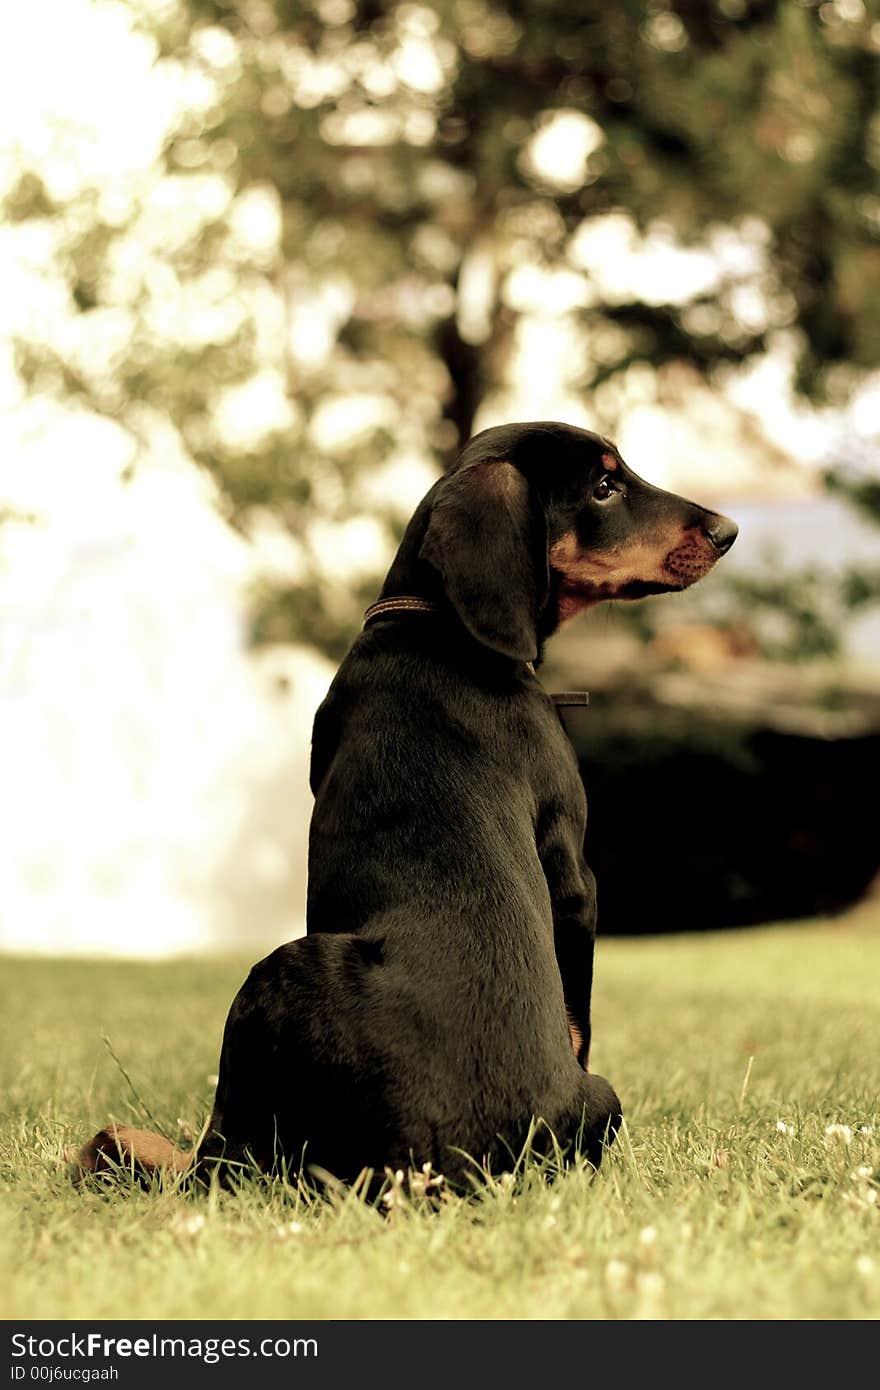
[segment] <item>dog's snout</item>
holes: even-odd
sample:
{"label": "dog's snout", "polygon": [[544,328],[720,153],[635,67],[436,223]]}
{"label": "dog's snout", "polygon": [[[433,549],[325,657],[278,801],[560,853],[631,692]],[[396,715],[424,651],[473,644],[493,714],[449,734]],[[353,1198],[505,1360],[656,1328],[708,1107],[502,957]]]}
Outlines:
{"label": "dog's snout", "polygon": [[721,556],[725,554],[732,546],[738,534],[738,525],[728,518],[714,514],[708,521],[704,528],[706,535]]}

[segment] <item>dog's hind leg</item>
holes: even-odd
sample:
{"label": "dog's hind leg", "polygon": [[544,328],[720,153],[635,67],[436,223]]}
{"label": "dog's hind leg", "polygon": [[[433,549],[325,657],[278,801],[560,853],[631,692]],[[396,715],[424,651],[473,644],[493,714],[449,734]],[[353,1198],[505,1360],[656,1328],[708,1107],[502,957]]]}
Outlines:
{"label": "dog's hind leg", "polygon": [[619,1099],[610,1084],[605,1078],[593,1073],[584,1073],[581,1083],[581,1096],[582,1110],[577,1129],[578,1147],[594,1167],[599,1168],[604,1151],[613,1143],[622,1122],[622,1111]]}
{"label": "dog's hind leg", "polygon": [[273,1034],[268,998],[262,989],[254,988],[255,978],[265,962],[252,971],[233,1002],[226,1022],[218,1073],[218,1083],[210,1123],[198,1146],[196,1172],[201,1180],[208,1180],[215,1171],[225,1184],[248,1169],[271,1170],[277,1151],[277,1112],[279,1098],[273,1094],[279,1040]]}
{"label": "dog's hind leg", "polygon": [[314,933],[281,947],[254,967],[232,1004],[225,1028],[213,1116],[197,1157],[198,1176],[205,1177],[218,1166],[223,1182],[235,1177],[235,1165],[270,1171],[282,1168],[293,1176],[304,1163],[315,1163],[341,1178],[355,1177],[370,1162],[361,1155],[382,1154],[384,1146],[377,1136],[385,1107],[376,1093],[377,1069],[355,1020],[372,996],[368,979],[378,958],[376,950],[347,934]]}

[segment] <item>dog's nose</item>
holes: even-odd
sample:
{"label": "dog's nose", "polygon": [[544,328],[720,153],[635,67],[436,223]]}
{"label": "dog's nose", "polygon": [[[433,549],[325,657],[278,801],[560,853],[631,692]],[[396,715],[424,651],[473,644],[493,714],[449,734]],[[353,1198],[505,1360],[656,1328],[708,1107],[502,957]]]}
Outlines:
{"label": "dog's nose", "polygon": [[738,534],[738,527],[736,523],[725,517],[716,515],[712,517],[704,529],[707,536],[721,556],[725,554],[732,546]]}

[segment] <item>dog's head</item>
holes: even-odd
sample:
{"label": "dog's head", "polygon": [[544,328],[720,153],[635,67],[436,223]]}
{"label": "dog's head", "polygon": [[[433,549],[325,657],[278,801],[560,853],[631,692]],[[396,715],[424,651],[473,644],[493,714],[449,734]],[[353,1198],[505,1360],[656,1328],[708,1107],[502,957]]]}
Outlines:
{"label": "dog's head", "polygon": [[626,465],[614,445],[594,433],[553,422],[501,426],[478,434],[467,444],[455,469],[436,486],[420,554],[439,574],[445,593],[470,633],[487,646],[515,659],[534,660],[541,641],[581,609],[607,599],[632,599],[686,588],[705,575],[734,542],[738,527],[727,518],[644,482]]}

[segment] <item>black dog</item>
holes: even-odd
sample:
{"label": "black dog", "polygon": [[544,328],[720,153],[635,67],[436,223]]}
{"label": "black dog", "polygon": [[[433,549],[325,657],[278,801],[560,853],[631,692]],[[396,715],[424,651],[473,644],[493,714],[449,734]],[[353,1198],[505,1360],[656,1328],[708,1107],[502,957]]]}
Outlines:
{"label": "black dog", "polygon": [[[200,1169],[221,1161],[314,1165],[349,1181],[363,1170],[431,1165],[454,1180],[472,1159],[503,1165],[523,1145],[535,1116],[566,1146],[577,1140],[595,1165],[620,1120],[620,1102],[607,1081],[587,1071],[595,920],[595,880],[581,857],[587,809],[575,756],[532,666],[558,624],[586,605],[685,588],[706,573],[736,538],[733,522],[639,480],[607,440],[561,423],[540,423],[488,429],[468,443],[456,468],[430,490],[407,530],[384,586],[315,719],[311,774],[315,801],[310,840],[307,936],[281,947],[254,968],[231,1008],[225,1031],[213,1117],[196,1156]],[[144,1167],[190,1162],[157,1137],[111,1128],[84,1148],[80,1165],[93,1170],[121,1157]]]}

